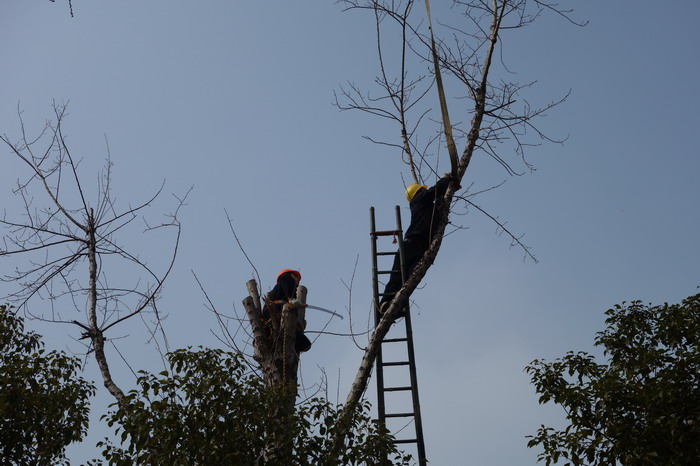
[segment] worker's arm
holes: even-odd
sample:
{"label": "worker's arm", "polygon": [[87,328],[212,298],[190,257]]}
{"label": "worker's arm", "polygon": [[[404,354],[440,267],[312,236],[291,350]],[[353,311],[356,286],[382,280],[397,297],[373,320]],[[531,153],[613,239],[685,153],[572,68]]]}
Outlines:
{"label": "worker's arm", "polygon": [[434,186],[428,189],[423,194],[432,198],[436,196],[442,198],[444,195],[451,179],[450,175],[447,174],[440,178]]}

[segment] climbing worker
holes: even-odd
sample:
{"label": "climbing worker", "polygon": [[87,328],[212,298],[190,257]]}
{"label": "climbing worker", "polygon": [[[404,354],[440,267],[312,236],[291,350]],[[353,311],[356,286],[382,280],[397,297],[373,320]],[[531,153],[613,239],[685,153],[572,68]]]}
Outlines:
{"label": "climbing worker", "polygon": [[[407,279],[430,245],[437,221],[436,214],[437,208],[441,206],[445,192],[452,178],[450,174],[445,174],[431,189],[424,185],[412,184],[406,188],[406,198],[409,202],[411,213],[411,222],[405,233],[403,245],[404,255],[404,274]],[[379,304],[379,312],[383,314],[394,295],[402,286],[403,282],[400,264],[401,262],[400,256],[397,252],[390,276]],[[405,309],[400,315],[405,315]]]}
{"label": "climbing worker", "polygon": [[[263,310],[263,319],[268,326],[278,326],[284,303],[296,298],[296,293],[297,287],[301,279],[301,275],[299,271],[288,269],[283,269],[277,276],[276,284],[271,291],[267,294]],[[299,353],[310,350],[311,343],[304,333],[304,322],[298,322],[296,327],[295,350]],[[277,324],[272,324],[273,319]]]}

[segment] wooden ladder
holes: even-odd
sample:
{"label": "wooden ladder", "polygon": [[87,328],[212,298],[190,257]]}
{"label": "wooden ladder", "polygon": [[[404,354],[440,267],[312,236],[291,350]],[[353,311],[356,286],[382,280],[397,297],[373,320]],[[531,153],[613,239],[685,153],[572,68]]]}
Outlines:
{"label": "wooden ladder", "polygon": [[[407,421],[401,431],[412,423],[415,429],[415,435],[395,440],[395,444],[414,444],[417,450],[419,466],[423,466],[427,464],[421,417],[410,310],[408,302],[405,307],[404,332],[383,340],[378,353],[375,364],[375,369],[377,384],[377,395],[378,419],[383,427],[387,428],[387,419],[398,418],[403,418]],[[370,212],[372,268],[372,279],[374,302],[375,326],[381,318],[378,303],[385,293],[380,293],[380,286],[379,275],[390,275],[392,265],[397,254],[399,255],[402,271],[402,283],[407,278],[404,263],[403,235],[401,223],[400,207],[396,205],[396,230],[377,231],[375,225],[375,218],[374,207],[370,207]],[[397,411],[387,412],[387,402],[392,398],[390,395],[411,391],[412,411]],[[394,367],[393,374],[402,369],[405,381],[405,370],[408,369],[409,383],[401,386],[386,386],[384,369],[388,367]],[[377,240],[383,237],[392,237],[398,244],[398,250],[388,251],[377,251]],[[392,355],[400,354],[399,360],[383,361],[384,345],[392,345]],[[387,268],[380,269],[378,265],[380,259],[386,257],[391,261],[381,260],[382,263],[389,262]],[[394,326],[387,336],[400,331],[400,324]]]}

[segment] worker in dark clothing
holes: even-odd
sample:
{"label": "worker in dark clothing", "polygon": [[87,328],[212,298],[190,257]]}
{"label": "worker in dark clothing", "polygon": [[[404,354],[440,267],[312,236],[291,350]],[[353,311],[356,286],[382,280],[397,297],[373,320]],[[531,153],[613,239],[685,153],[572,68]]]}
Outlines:
{"label": "worker in dark clothing", "polygon": [[[451,175],[445,174],[431,189],[424,185],[412,184],[406,188],[406,198],[409,202],[411,213],[411,222],[405,233],[403,245],[404,255],[404,274],[407,279],[430,245],[437,221],[436,216],[437,208],[441,206],[444,195],[451,179]],[[396,292],[401,288],[403,283],[401,271],[401,263],[400,256],[397,252],[390,276],[379,304],[379,312],[383,313]]]}
{"label": "worker in dark clothing", "polygon": [[[276,284],[266,297],[262,315],[264,321],[271,327],[273,318],[278,325],[284,303],[296,298],[296,293],[297,287],[301,279],[301,274],[297,270],[285,269],[278,274]],[[303,322],[298,324],[296,328],[295,349],[298,353],[304,352],[309,350],[311,346],[310,340],[304,335]]]}

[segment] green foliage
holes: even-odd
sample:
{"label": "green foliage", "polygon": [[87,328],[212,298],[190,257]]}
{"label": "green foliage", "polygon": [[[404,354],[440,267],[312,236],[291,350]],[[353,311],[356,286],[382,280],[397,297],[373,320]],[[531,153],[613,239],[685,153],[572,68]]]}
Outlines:
{"label": "green foliage", "polygon": [[25,332],[23,320],[13,314],[7,306],[0,306],[0,456],[5,464],[31,464],[48,465],[66,461],[64,452],[67,445],[84,437],[88,426],[89,398],[95,391],[94,386],[77,375],[80,366],[78,360],[61,352],[46,352],[39,336],[32,332]]}
{"label": "green foliage", "polygon": [[[265,460],[270,438],[289,442],[291,456],[281,462],[286,465],[322,465],[331,446],[339,412],[329,402],[317,398],[303,403],[281,420],[270,413],[280,413],[278,401],[288,399],[288,394],[281,390],[268,390],[259,377],[252,372],[240,355],[215,349],[201,348],[197,350],[178,350],[168,355],[169,370],[156,374],[141,371],[137,382],[138,388],[128,393],[129,413],[119,408],[107,415],[108,425],[115,428],[122,443],[118,447],[105,438],[103,454],[110,464],[121,465],[141,464],[168,465],[211,465],[280,464],[280,460]],[[366,403],[354,421],[351,438],[339,463],[345,465],[368,464],[408,464],[408,459],[398,453],[388,434],[380,430],[378,424],[369,417]],[[383,462],[390,455],[394,462]]]}
{"label": "green foliage", "polygon": [[540,403],[553,402],[562,406],[567,413],[568,425],[561,432],[543,425],[528,443],[529,448],[540,444],[544,451],[537,457],[548,465],[562,459],[573,465],[649,465],[697,465],[700,460],[700,294],[685,299],[681,304],[656,306],[644,305],[640,301],[615,306],[606,312],[607,328],[596,336],[595,345],[603,347],[607,362],[598,364],[594,357],[584,352],[570,353],[552,362],[534,360],[526,369],[540,397]]}

